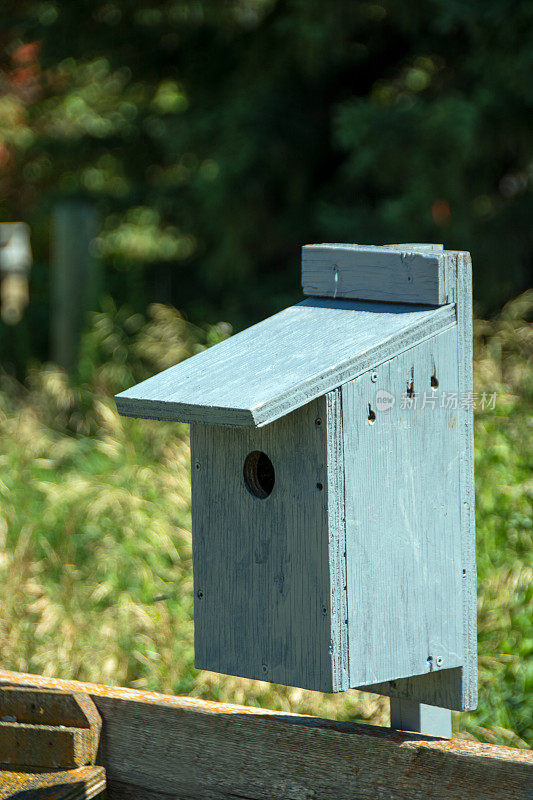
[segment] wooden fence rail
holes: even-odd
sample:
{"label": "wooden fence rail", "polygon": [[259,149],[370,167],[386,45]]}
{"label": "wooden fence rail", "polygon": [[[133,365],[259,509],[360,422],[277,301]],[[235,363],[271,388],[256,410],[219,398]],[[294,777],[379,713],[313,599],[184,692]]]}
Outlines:
{"label": "wooden fence rail", "polygon": [[460,740],[440,740],[367,725],[334,722],[315,718],[147,692],[54,679],[0,670],[0,685],[27,685],[89,692],[103,719],[103,734],[98,762],[106,767],[109,800],[268,800],[462,800],[473,798],[485,800],[531,800],[533,796],[533,755],[527,751]]}

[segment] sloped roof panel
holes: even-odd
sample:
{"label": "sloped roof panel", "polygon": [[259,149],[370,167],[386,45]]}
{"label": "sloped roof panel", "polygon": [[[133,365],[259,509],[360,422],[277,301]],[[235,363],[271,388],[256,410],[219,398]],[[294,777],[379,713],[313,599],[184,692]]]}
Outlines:
{"label": "sloped roof panel", "polygon": [[257,427],[267,424],[370,369],[394,355],[455,324],[455,306],[431,307],[361,301],[309,298],[178,364],[116,396],[117,408],[122,415],[150,419],[169,420],[240,427]]}

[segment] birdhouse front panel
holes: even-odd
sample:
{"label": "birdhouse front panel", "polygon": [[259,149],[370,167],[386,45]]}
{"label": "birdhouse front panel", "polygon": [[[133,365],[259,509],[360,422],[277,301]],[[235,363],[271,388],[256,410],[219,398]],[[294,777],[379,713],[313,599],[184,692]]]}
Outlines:
{"label": "birdhouse front panel", "polygon": [[339,662],[346,659],[346,616],[332,590],[332,576],[336,588],[335,570],[345,561],[344,536],[340,537],[339,497],[329,483],[329,472],[337,473],[334,451],[336,440],[334,398],[322,397],[262,429],[245,430],[199,425],[191,427],[192,500],[194,583],[195,663],[198,668],[325,691],[339,689]]}

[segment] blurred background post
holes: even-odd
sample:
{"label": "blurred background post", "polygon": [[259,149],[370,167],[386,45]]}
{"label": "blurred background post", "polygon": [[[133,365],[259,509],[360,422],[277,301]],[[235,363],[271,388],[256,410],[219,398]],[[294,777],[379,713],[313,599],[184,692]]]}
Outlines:
{"label": "blurred background post", "polygon": [[29,301],[29,276],[32,260],[29,225],[19,222],[17,223],[0,223],[0,270],[1,290],[0,299],[2,320],[9,325],[16,325],[22,318],[25,309]]}
{"label": "blurred background post", "polygon": [[65,200],[56,204],[52,217],[51,268],[51,326],[52,360],[67,370],[72,370],[76,362],[80,337],[86,321],[87,312],[97,310],[99,294],[101,287],[98,268],[99,264],[95,252],[95,241],[97,233],[97,215],[93,204],[77,200]]}

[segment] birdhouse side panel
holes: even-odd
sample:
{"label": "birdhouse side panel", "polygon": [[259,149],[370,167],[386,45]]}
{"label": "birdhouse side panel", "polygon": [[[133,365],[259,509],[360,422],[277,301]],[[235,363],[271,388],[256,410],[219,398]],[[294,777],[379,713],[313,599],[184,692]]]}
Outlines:
{"label": "birdhouse side panel", "polygon": [[459,394],[467,401],[459,403],[457,413],[460,442],[460,516],[461,524],[463,635],[464,650],[463,665],[457,668],[430,672],[426,674],[377,684],[365,688],[370,691],[401,699],[459,710],[471,710],[477,708],[477,665],[476,594],[477,588],[476,559],[473,425],[473,404],[467,400],[474,397],[472,366],[473,359],[472,324],[472,268],[470,254],[466,252],[445,251],[446,283],[450,301],[455,303],[458,332],[457,367]]}
{"label": "birdhouse side panel", "polygon": [[195,604],[195,661],[197,668],[325,691],[335,689],[333,664],[336,648],[332,635],[328,493],[328,410],[324,396],[268,426],[254,430],[195,425],[191,427],[193,554]]}
{"label": "birdhouse side panel", "polygon": [[377,367],[343,386],[343,431],[346,471],[346,519],[350,682],[354,687],[461,667],[464,658],[460,502],[460,435],[458,417],[457,327],[453,327]]}

